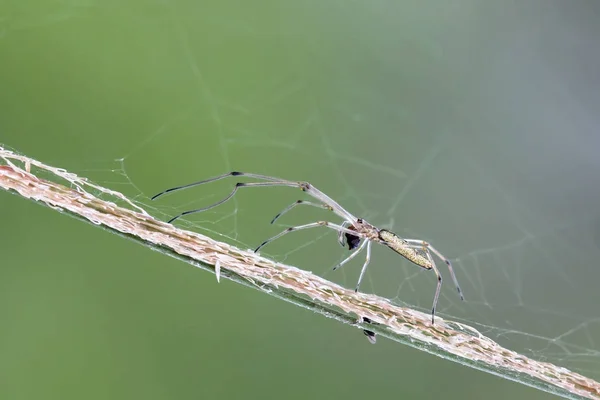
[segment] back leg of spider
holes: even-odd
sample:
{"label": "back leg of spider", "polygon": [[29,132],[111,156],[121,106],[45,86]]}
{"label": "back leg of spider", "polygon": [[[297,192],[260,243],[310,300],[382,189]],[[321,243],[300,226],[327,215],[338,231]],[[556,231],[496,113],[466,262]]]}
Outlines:
{"label": "back leg of spider", "polygon": [[461,299],[464,300],[464,296],[457,279],[455,272],[451,263],[449,259],[444,256],[430,244],[422,240],[414,239],[403,239],[410,244],[408,246],[418,249],[420,248],[427,252],[431,251],[433,253],[447,265],[451,276]]}
{"label": "back leg of spider", "polygon": [[262,247],[291,232],[323,226],[338,231],[347,232],[356,235],[356,233],[348,229],[336,224],[331,223],[327,221],[318,221],[313,223],[291,227],[288,228],[276,235],[266,240],[257,247],[253,252],[258,252]]}

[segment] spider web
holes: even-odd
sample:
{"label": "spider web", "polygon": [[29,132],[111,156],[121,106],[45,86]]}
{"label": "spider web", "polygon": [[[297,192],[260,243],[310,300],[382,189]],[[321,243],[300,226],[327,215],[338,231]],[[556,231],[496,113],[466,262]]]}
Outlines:
{"label": "spider web", "polygon": [[[550,218],[539,215],[520,200],[506,196],[506,189],[483,172],[485,164],[462,158],[463,168],[458,175],[468,183],[486,191],[489,198],[481,204],[480,196],[465,208],[465,195],[456,195],[461,199],[452,207],[458,215],[445,216],[433,205],[419,211],[423,215],[415,215],[413,208],[432,187],[427,181],[440,179],[439,174],[445,174],[445,157],[442,153],[447,154],[462,147],[442,139],[435,148],[428,147],[427,154],[412,174],[399,178],[401,170],[374,164],[366,160],[348,160],[326,145],[312,148],[323,157],[324,168],[334,174],[341,189],[337,199],[355,213],[380,227],[390,229],[407,238],[417,238],[429,241],[451,259],[466,297],[463,303],[459,299],[442,261],[435,259],[445,279],[436,315],[470,325],[509,348],[543,361],[553,362],[597,377],[600,358],[597,339],[600,332],[600,316],[596,308],[598,297],[594,281],[599,278],[595,262],[599,254],[598,218],[562,219],[555,214]],[[273,228],[268,225],[270,218],[296,198],[297,194],[286,194],[277,195],[252,193],[230,205],[182,220],[179,225],[249,249],[286,227],[322,219],[340,221],[318,210],[295,210],[300,216],[287,215]],[[338,246],[335,232],[312,230],[292,234],[273,243],[262,252],[280,261],[303,267],[351,288],[355,286],[364,254],[335,272],[330,269],[349,254]],[[391,298],[394,303],[430,312],[435,284],[435,277],[375,244],[371,263],[361,290]],[[364,174],[385,175],[384,186],[395,180],[401,188],[396,198],[377,194],[361,195],[359,184],[355,189],[342,171],[352,168],[347,163],[361,166]],[[234,179],[214,190],[206,187],[172,206],[150,207],[152,213],[165,220],[182,211],[210,204],[227,194]],[[118,160],[119,166],[110,172],[121,175],[125,188],[135,184],[127,169],[134,154]],[[445,196],[430,199],[442,208],[448,205],[450,195],[446,191]],[[148,208],[147,193],[138,191],[139,202]],[[369,210],[367,203],[389,205]],[[398,220],[414,221],[402,225]],[[462,222],[466,214],[470,223]],[[270,207],[262,207],[263,199]],[[261,232],[258,238],[253,230]]]}
{"label": "spider web", "polygon": [[[288,8],[266,21],[246,10],[216,9],[205,16],[192,6],[157,3],[143,15],[116,5],[104,11],[164,29],[158,46],[171,57],[157,62],[159,50],[147,49],[143,54],[157,63],[156,76],[167,73],[170,82],[153,88],[164,108],[144,121],[147,126],[125,138],[112,151],[117,161],[89,160],[76,172],[130,196],[160,219],[214,202],[227,195],[235,179],[177,194],[160,203],[150,203],[149,196],[166,188],[238,169],[312,183],[357,216],[407,238],[427,240],[453,262],[467,301],[460,302],[443,263],[436,260],[445,279],[438,307],[438,316],[470,324],[508,348],[600,378],[600,288],[600,207],[600,167],[594,105],[600,104],[599,91],[585,90],[592,71],[581,67],[599,62],[584,49],[594,41],[593,20],[582,10],[566,14],[549,8],[520,10],[500,20],[479,20],[497,9],[476,10],[472,21],[450,5],[444,11],[451,17],[439,19],[442,11],[417,10],[397,28],[401,10],[378,9],[356,3],[353,15],[342,14],[345,6],[332,1],[320,9]],[[248,189],[223,206],[177,221],[178,225],[249,249],[288,226],[324,219],[340,221],[323,210],[299,207],[272,227],[267,223],[275,214],[301,196],[296,189]],[[263,254],[312,271],[349,287],[355,286],[363,255],[334,273],[331,268],[349,254],[336,243],[335,233],[318,229],[290,234],[265,248]],[[390,298],[396,303],[429,312],[435,287],[434,276],[376,245],[361,290]],[[546,16],[532,31],[528,15]],[[554,54],[557,46],[568,55],[559,59]],[[341,15],[345,17],[333,28],[329,22]],[[312,21],[311,33],[306,33],[305,22]],[[69,13],[57,15],[57,19],[72,18]],[[460,17],[470,22],[457,28]],[[8,27],[2,35],[15,33]]]}

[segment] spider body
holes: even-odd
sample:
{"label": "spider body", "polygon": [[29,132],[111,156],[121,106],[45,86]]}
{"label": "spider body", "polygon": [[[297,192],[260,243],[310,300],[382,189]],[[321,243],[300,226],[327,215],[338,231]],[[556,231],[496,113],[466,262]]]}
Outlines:
{"label": "spider body", "polygon": [[340,224],[324,221],[319,221],[307,224],[290,227],[263,242],[256,248],[255,252],[275,240],[291,232],[318,227],[327,227],[338,232],[338,241],[342,247],[347,247],[352,252],[348,257],[334,267],[334,271],[354,258],[364,249],[367,254],[355,290],[357,292],[370,261],[371,247],[372,242],[384,245],[416,265],[427,270],[433,270],[437,278],[437,283],[432,310],[432,324],[433,322],[442,282],[442,277],[433,259],[432,254],[444,261],[448,268],[460,297],[464,299],[450,261],[446,258],[430,244],[422,240],[402,238],[389,230],[377,228],[361,218],[356,217],[331,198],[306,181],[291,181],[269,176],[234,171],[208,179],[168,189],[152,197],[152,200],[171,192],[219,180],[233,176],[241,176],[259,180],[259,182],[237,182],[230,194],[221,200],[209,206],[180,213],[168,221],[170,223],[183,216],[208,210],[222,204],[232,198],[240,188],[249,187],[266,187],[279,186],[296,187],[314,198],[317,202],[298,200],[287,207],[270,220],[272,224],[283,215],[299,205],[307,205],[324,209],[334,213],[344,221]]}

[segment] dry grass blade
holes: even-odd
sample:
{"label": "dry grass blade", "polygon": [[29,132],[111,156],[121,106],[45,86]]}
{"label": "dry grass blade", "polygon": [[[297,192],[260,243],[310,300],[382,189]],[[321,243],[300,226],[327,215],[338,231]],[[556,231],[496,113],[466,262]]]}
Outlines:
{"label": "dry grass blade", "polygon": [[[447,359],[568,398],[600,399],[600,383],[551,363],[539,362],[504,348],[471,327],[437,318],[435,325],[431,325],[431,316],[418,311],[393,305],[386,299],[373,295],[356,293],[303,270],[282,264],[196,233],[182,230],[153,218],[141,207],[119,193],[92,183],[70,172],[43,163],[0,147],[0,188],[10,191],[132,239],[149,247],[207,270],[215,271],[215,264],[220,267],[220,276],[255,288],[332,318],[378,334]],[[94,193],[113,198],[112,202],[98,198]],[[52,176],[51,180],[42,179],[36,175]],[[374,323],[365,326],[363,317]],[[67,182],[69,187],[58,182]]]}

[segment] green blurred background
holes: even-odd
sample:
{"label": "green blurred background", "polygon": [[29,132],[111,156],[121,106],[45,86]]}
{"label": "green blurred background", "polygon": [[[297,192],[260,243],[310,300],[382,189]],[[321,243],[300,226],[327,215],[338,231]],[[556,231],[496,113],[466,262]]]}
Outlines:
{"label": "green blurred background", "polygon": [[[447,278],[438,309],[441,316],[467,323],[510,348],[600,379],[600,268],[600,136],[597,131],[600,100],[599,2],[546,0],[492,2],[488,1],[144,1],[0,1],[0,143],[49,164],[65,168],[130,196],[159,219],[216,201],[227,193],[234,181],[198,188],[150,203],[148,197],[163,189],[236,169],[311,182],[358,215],[407,237],[427,239],[454,261],[467,300],[461,303]],[[217,284],[215,277],[148,249],[7,193],[0,193],[0,398],[5,399],[109,399],[358,398],[541,399],[550,395],[384,340],[372,347],[359,331],[227,281]],[[322,210],[298,209],[272,227],[268,220],[299,195],[293,188],[249,189],[222,207],[184,219],[177,224],[245,248],[253,247],[286,226],[332,217]],[[335,234],[318,230],[295,233],[265,248],[263,253],[350,287],[354,287],[363,257],[333,273],[330,269],[348,253],[337,245]],[[427,311],[430,307],[436,279],[386,250],[376,246],[363,290]]]}

